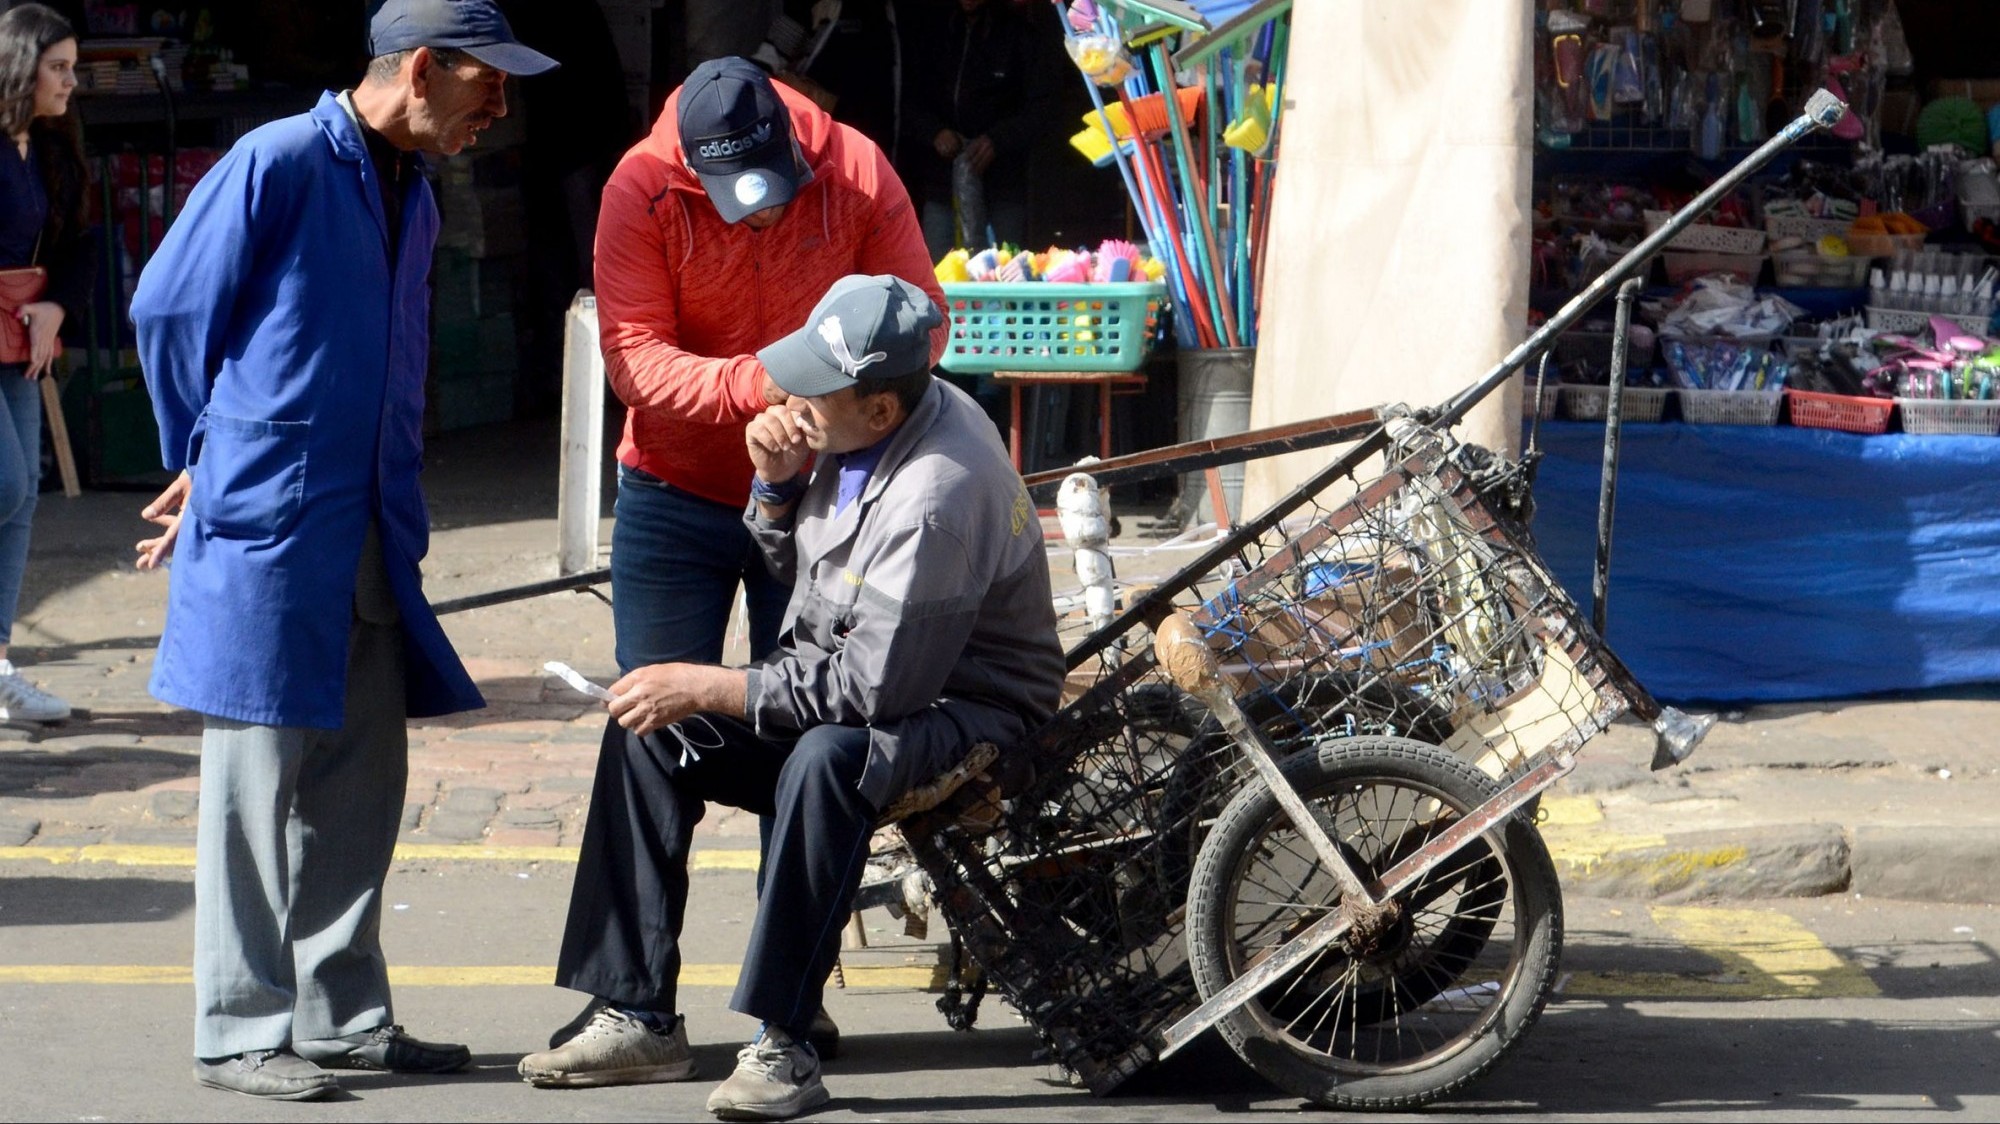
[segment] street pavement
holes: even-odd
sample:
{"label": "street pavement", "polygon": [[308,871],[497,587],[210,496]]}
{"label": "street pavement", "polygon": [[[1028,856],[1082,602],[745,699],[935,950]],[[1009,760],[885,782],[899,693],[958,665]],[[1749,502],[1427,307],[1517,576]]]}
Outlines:
{"label": "street pavement", "polygon": [[[445,624],[492,705],[477,713],[414,722],[409,786],[386,931],[401,990],[398,1016],[418,1035],[469,1040],[481,1059],[474,1073],[443,1079],[354,1078],[351,1099],[323,1107],[271,1106],[196,1090],[187,1077],[191,876],[199,722],[145,695],[166,580],[129,568],[144,492],[43,496],[14,658],[84,713],[52,728],[0,727],[0,1042],[0,1118],[328,1117],[695,1118],[711,1083],[559,1094],[519,1087],[510,1064],[574,1012],[576,1000],[547,985],[604,715],[540,669],[557,658],[604,683],[613,678],[609,607],[587,594],[563,594],[451,616]],[[1971,690],[1731,711],[1685,768],[1654,775],[1647,731],[1622,723],[1588,746],[1576,771],[1543,803],[1544,829],[1571,901],[1565,990],[1520,1052],[1457,1108],[1500,1116],[1872,1117],[1955,1111],[2000,1117],[1993,1064],[1997,974],[1990,936],[2000,930],[2000,743],[2000,694]],[[849,954],[851,988],[830,1003],[850,1034],[850,1055],[828,1068],[838,1116],[1096,1119],[1261,1116],[1296,1109],[1209,1040],[1108,1100],[1094,1100],[1034,1060],[1034,1034],[991,998],[975,1034],[953,1034],[931,1009],[938,946],[894,939],[884,914],[874,948]],[[454,434],[432,444],[426,478],[437,526],[425,581],[437,601],[553,576],[556,434],[544,423]],[[749,816],[718,808],[701,825],[688,1006],[704,1076],[720,1079],[750,1027],[724,1009],[747,919],[757,826]],[[1128,534],[1122,573],[1168,572],[1173,560]]]}
{"label": "street pavement", "polygon": [[[341,1099],[316,1106],[268,1104],[196,1087],[189,1077],[191,884],[186,870],[0,866],[0,1041],[0,1119],[386,1120],[704,1119],[703,1102],[754,1027],[725,1008],[754,893],[749,872],[714,869],[694,879],[683,1001],[701,1074],[689,1083],[602,1090],[539,1091],[520,1084],[512,1065],[576,1011],[580,998],[547,985],[567,894],[567,868],[542,863],[401,862],[388,883],[385,941],[398,984],[396,1017],[416,1034],[469,1042],[477,1058],[471,1072],[434,1078],[344,1074]],[[1976,1120],[2000,1116],[2000,1070],[1994,1059],[2000,988],[2000,907],[1856,901],[1851,894],[1770,902],[1680,906],[1571,896],[1562,989],[1518,1050],[1472,1090],[1425,1115],[1452,1118],[1642,1120],[1671,1114],[1723,1120],[1920,1119],[1951,1111]],[[884,914],[868,914],[871,948],[845,953],[850,987],[827,1000],[844,1033],[842,1055],[825,1069],[836,1102],[815,1119],[1143,1120],[1266,1119],[1305,1107],[1248,1072],[1212,1035],[1101,1099],[1071,1086],[1036,1056],[1037,1038],[1003,1003],[989,997],[973,1032],[952,1032],[933,1008],[936,944],[908,941]]]}

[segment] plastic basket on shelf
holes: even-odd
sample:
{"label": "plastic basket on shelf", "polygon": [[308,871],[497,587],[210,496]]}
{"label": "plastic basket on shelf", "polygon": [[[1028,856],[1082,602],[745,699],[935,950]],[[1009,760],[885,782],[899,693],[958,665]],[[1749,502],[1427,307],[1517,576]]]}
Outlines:
{"label": "plastic basket on shelf", "polygon": [[1944,314],[1869,306],[1865,313],[1866,325],[1870,330],[1903,334],[1918,333],[1928,330],[1932,317],[1936,316],[1954,323],[1968,333],[1983,336],[1988,333],[1991,316],[1975,314]]}
{"label": "plastic basket on shelf", "polygon": [[1152,316],[1165,299],[1165,286],[1155,282],[1097,283],[969,282],[944,284],[950,338],[940,366],[953,373],[988,373],[1004,370],[1055,372],[1131,371],[1142,365],[1150,339]]}
{"label": "plastic basket on shelf", "polygon": [[[1567,385],[1562,388],[1562,409],[1566,419],[1578,421],[1605,421],[1608,408],[1608,386]],[[1624,392],[1621,414],[1622,420],[1628,422],[1653,423],[1661,420],[1670,390],[1661,388],[1627,387]]]}
{"label": "plastic basket on shelf", "polygon": [[1775,284],[1782,287],[1854,288],[1866,285],[1872,259],[1864,256],[1829,257],[1809,250],[1799,253],[1775,253],[1771,256]]}
{"label": "plastic basket on shelf", "polygon": [[1766,218],[1765,225],[1768,236],[1773,239],[1792,237],[1804,239],[1807,243],[1816,243],[1819,239],[1829,235],[1844,237],[1851,224],[1849,220],[1816,218],[1805,216],[1778,216]]}
{"label": "plastic basket on shelf", "polygon": [[1906,433],[1929,435],[1951,434],[1992,436],[2000,433],[2000,400],[1950,400],[1898,398],[1893,400],[1901,412],[1902,428]]}
{"label": "plastic basket on shelf", "polygon": [[[1686,228],[1667,243],[1670,249],[1740,255],[1756,255],[1764,251],[1767,235],[1763,229],[1739,228],[1696,223]],[[1670,212],[1649,210],[1643,212],[1649,234],[1663,226]]]}
{"label": "plastic basket on shelf", "polygon": [[1765,258],[1761,253],[1742,254],[1704,251],[1694,252],[1665,251],[1661,256],[1669,283],[1678,285],[1700,276],[1715,273],[1729,273],[1737,276],[1747,283],[1754,283],[1762,268]]}
{"label": "plastic basket on shelf", "polygon": [[1835,430],[1859,434],[1880,434],[1886,432],[1896,403],[1892,399],[1850,396],[1788,389],[1783,392],[1789,404],[1791,424],[1798,427]]}
{"label": "plastic basket on shelf", "polygon": [[1681,389],[1676,392],[1683,421],[1691,424],[1749,426],[1775,426],[1783,405],[1783,392],[1779,390],[1739,390]]}

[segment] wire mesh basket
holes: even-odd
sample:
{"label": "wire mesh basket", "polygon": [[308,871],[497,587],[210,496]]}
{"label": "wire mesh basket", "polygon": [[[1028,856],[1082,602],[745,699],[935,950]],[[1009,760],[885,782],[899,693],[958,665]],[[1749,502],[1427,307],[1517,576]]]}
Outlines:
{"label": "wire mesh basket", "polygon": [[[1214,717],[1165,678],[1153,655],[1151,624],[1177,608],[1188,612],[1206,637],[1251,720],[1290,753],[1338,739],[1388,733],[1441,746],[1498,778],[1553,751],[1574,749],[1644,696],[1540,562],[1515,512],[1526,496],[1513,469],[1494,471],[1482,453],[1405,419],[1360,444],[1071,651],[1069,663],[1082,692],[1033,737],[1019,764],[1033,778],[1014,786],[998,822],[972,827],[944,812],[905,824],[904,834],[939,890],[939,906],[994,984],[1040,1031],[1054,1058],[1101,1094],[1152,1060],[1156,1034],[1201,1002],[1183,941],[1190,875],[1206,831],[1249,774]],[[1387,472],[1371,479],[1357,471],[1384,452]]]}
{"label": "wire mesh basket", "polygon": [[1834,430],[1865,435],[1878,435],[1887,431],[1895,406],[1893,399],[1841,395],[1792,389],[1782,391],[1788,401],[1791,424],[1796,427]]}
{"label": "wire mesh basket", "polygon": [[1982,336],[1989,331],[1991,316],[1974,313],[1936,314],[1925,311],[1890,308],[1870,305],[1865,310],[1865,325],[1873,332],[1916,333],[1926,331],[1930,326],[1934,315],[1951,322],[1967,333]]}
{"label": "wire mesh basket", "polygon": [[[1673,237],[1667,245],[1675,250],[1734,255],[1759,255],[1765,248],[1768,234],[1764,230],[1745,227],[1727,227],[1711,224],[1695,223],[1688,226]],[[1671,216],[1670,212],[1647,210],[1643,213],[1648,233],[1658,230]]]}
{"label": "wire mesh basket", "polygon": [[[1562,388],[1562,411],[1567,419],[1579,421],[1604,421],[1607,415],[1609,392],[1607,386],[1567,385]],[[1626,422],[1651,423],[1661,422],[1670,390],[1662,388],[1634,387],[1627,386],[1622,394],[1621,417]]]}
{"label": "wire mesh basket", "polygon": [[1676,393],[1683,421],[1692,424],[1752,426],[1775,426],[1783,407],[1783,392],[1779,390],[1726,390],[1681,388]]}
{"label": "wire mesh basket", "polygon": [[1824,219],[1800,215],[1796,216],[1767,216],[1765,222],[1766,231],[1771,239],[1798,238],[1810,243],[1816,243],[1820,238],[1830,235],[1844,237],[1852,223],[1846,219]]}
{"label": "wire mesh basket", "polygon": [[1902,398],[1893,399],[1900,412],[1904,433],[1924,435],[1976,435],[1991,436],[2000,433],[2000,400],[1947,400]]}

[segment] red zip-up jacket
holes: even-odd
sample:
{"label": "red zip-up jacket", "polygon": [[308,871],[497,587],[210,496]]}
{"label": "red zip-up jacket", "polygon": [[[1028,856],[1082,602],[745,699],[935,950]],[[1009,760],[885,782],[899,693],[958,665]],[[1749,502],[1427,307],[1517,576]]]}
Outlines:
{"label": "red zip-up jacket", "polygon": [[[596,240],[595,280],[600,339],[610,386],[629,409],[618,459],[690,493],[739,507],[746,504],[752,471],[743,433],[746,423],[765,408],[765,373],[754,352],[799,328],[834,281],[848,274],[893,274],[918,284],[943,311],[945,305],[907,192],[879,147],[850,127],[838,123],[804,97],[779,83],[777,91],[791,112],[795,139],[814,174],[776,225],[762,232],[723,221],[682,156],[677,127],[679,90],[669,97],[652,132],[624,156],[604,190]],[[932,339],[932,362],[943,354],[949,328],[940,324]]]}

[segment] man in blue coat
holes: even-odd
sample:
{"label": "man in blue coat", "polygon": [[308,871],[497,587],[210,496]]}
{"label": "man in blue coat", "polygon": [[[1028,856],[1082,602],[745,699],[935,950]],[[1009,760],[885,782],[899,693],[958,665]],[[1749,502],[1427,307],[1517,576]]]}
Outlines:
{"label": "man in blue coat", "polygon": [[320,1066],[444,1073],[470,1061],[466,1047],[419,1042],[394,1025],[379,932],[381,889],[393,852],[407,777],[407,719],[484,705],[419,588],[429,525],[418,482],[428,337],[428,277],[439,216],[417,152],[457,153],[506,110],[504,79],[556,65],[518,42],[491,0],[386,0],[370,21],[372,63],[361,85],[247,135],[199,185],[142,276],[131,309],[167,466],[182,476],[143,513],[165,530],[139,545],[142,569],[177,551],[152,693],[204,716],[196,887],[196,1081],[273,1100],[321,1098],[338,1085]]}

